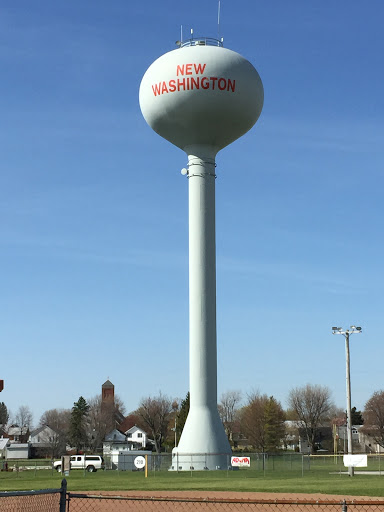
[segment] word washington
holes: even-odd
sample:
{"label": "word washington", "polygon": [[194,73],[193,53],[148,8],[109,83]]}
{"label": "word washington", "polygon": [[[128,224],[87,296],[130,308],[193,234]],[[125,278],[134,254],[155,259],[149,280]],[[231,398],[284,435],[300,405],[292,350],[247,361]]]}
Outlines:
{"label": "word washington", "polygon": [[178,91],[185,91],[197,89],[201,89],[205,90],[210,89],[231,92],[235,92],[236,81],[228,78],[220,77],[194,76],[184,76],[182,75],[203,74],[207,64],[184,64],[177,66],[176,75],[179,76],[183,76],[183,78],[178,78],[167,81],[158,82],[152,86],[154,96],[171,93]]}

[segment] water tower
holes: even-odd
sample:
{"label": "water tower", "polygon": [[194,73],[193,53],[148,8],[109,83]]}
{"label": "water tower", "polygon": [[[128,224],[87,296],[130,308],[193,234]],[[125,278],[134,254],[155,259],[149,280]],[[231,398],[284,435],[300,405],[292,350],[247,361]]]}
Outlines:
{"label": "water tower", "polygon": [[190,379],[190,411],[178,446],[173,451],[172,470],[226,469],[230,463],[231,449],[217,410],[216,295],[215,205],[216,153],[249,131],[256,122],[262,110],[264,94],[261,79],[252,64],[236,52],[223,48],[221,40],[206,38],[194,38],[180,44],[179,48],[167,53],[156,60],[145,73],[140,86],[140,106],[145,120],[154,131],[184,151],[188,156],[188,167],[181,172],[187,175],[189,187],[189,293]]}

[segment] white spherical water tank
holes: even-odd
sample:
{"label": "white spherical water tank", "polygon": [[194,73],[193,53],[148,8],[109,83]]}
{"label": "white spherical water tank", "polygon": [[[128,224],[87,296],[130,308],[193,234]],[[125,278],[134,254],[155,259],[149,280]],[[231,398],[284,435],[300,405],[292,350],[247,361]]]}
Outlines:
{"label": "white spherical water tank", "polygon": [[157,59],[146,72],[140,85],[140,105],[144,118],[154,131],[185,151],[188,146],[199,144],[209,145],[218,151],[246,133],[256,122],[261,112],[263,104],[263,88],[261,80],[256,70],[251,63],[234,51],[218,46],[198,45],[188,46],[170,52]]}
{"label": "white spherical water tank", "polygon": [[149,126],[158,134],[187,153],[188,157],[188,168],[182,173],[188,175],[189,191],[189,279],[190,411],[178,445],[173,451],[172,470],[226,469],[230,466],[231,449],[217,410],[216,295],[215,212],[215,157],[217,152],[249,131],[256,122],[262,110],[264,94],[261,79],[252,64],[236,52],[223,48],[219,41],[211,39],[192,39],[179,48],[160,57],[147,70],[141,82],[139,96],[142,113]]}

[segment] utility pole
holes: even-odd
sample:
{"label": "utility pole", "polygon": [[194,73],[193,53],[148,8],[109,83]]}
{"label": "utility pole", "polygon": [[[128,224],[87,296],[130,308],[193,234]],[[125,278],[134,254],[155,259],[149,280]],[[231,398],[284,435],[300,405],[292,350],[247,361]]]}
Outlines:
{"label": "utility pole", "polygon": [[[351,334],[358,333],[362,333],[362,327],[351,326],[350,329],[344,330],[340,327],[332,327],[332,334],[340,334],[344,336],[346,341],[345,345],[346,351],[346,389],[347,411],[347,424],[348,446],[348,455],[353,455],[352,436],[352,429],[351,406],[351,393],[350,370],[350,358],[349,337]],[[354,467],[349,465],[348,470],[349,476],[354,476]]]}

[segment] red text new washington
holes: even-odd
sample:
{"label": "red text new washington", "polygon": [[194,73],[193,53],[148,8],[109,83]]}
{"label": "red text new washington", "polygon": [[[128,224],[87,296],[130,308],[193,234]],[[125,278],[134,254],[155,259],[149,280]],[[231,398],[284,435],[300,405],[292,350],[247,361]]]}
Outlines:
{"label": "red text new washington", "polygon": [[[207,90],[208,89],[230,92],[235,92],[236,82],[237,81],[222,77],[202,76],[206,68],[206,64],[201,64],[192,63],[188,64],[177,65],[176,74],[177,78],[166,81],[162,81],[152,85],[153,94],[156,96],[171,93],[178,91],[185,91],[197,89]],[[194,74],[198,76],[186,76],[189,75],[194,75]]]}

